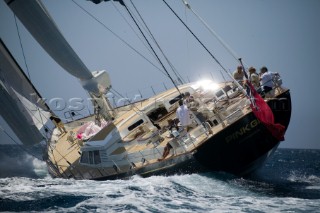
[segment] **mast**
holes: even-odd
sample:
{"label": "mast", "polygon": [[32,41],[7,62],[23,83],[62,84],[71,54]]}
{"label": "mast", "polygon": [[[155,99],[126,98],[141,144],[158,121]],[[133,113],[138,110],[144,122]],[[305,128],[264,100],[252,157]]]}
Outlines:
{"label": "mast", "polygon": [[109,76],[105,70],[91,73],[71,47],[57,27],[54,21],[40,0],[4,0],[13,12],[19,19],[26,28],[43,48],[62,68],[70,74],[79,79],[83,88],[87,90],[93,99],[101,99],[93,102],[100,111],[101,115],[107,120],[111,120],[115,115],[110,103],[104,95],[108,92],[111,87]]}

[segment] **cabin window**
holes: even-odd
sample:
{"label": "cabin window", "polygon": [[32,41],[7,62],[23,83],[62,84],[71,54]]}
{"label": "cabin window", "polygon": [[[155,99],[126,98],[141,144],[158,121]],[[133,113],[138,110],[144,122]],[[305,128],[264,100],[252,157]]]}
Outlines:
{"label": "cabin window", "polygon": [[172,105],[181,99],[182,99],[182,95],[181,94],[179,95],[178,96],[174,98],[169,101],[169,104]]}
{"label": "cabin window", "polygon": [[100,164],[101,163],[100,152],[97,150],[93,152],[94,156],[94,163],[96,164]]}
{"label": "cabin window", "polygon": [[219,124],[219,122],[215,119],[212,121],[215,126]]}
{"label": "cabin window", "polygon": [[90,164],[94,164],[93,161],[93,152],[91,151],[89,151],[89,162]]}
{"label": "cabin window", "polygon": [[168,114],[168,113],[167,109],[163,106],[160,107],[148,114],[148,116],[152,121],[156,121],[160,119],[166,115]]}
{"label": "cabin window", "polygon": [[218,98],[224,95],[224,92],[221,90],[217,91],[215,94],[217,97]]}
{"label": "cabin window", "polygon": [[81,163],[85,163],[88,164],[89,162],[89,152],[85,151],[83,151],[81,155],[80,163],[81,161]]}
{"label": "cabin window", "polygon": [[128,130],[131,131],[140,125],[144,122],[141,118],[140,120],[139,120],[135,123],[128,127]]}
{"label": "cabin window", "polygon": [[223,89],[226,93],[231,90],[232,90],[232,87],[230,85],[226,85]]}
{"label": "cabin window", "polygon": [[82,152],[80,160],[80,163],[89,164],[99,164],[101,163],[100,152],[97,150],[93,151],[86,151]]}

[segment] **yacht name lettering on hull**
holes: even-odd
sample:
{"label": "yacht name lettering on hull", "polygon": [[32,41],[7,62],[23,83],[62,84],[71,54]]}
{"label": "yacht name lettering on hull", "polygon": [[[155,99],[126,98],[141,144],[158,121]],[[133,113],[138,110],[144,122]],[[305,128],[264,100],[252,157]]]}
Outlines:
{"label": "yacht name lettering on hull", "polygon": [[230,143],[232,141],[236,140],[240,137],[246,134],[256,127],[260,122],[258,119],[254,119],[256,120],[253,120],[249,123],[247,125],[243,126],[236,131],[226,137],[225,138],[226,143]]}

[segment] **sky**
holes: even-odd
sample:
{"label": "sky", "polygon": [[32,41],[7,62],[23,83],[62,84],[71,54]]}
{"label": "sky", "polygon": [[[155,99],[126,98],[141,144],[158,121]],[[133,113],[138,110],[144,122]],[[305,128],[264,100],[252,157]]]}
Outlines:
{"label": "sky", "polygon": [[[253,66],[258,69],[263,66],[267,66],[271,72],[279,72],[283,80],[283,85],[291,90],[292,102],[292,114],[291,121],[285,136],[285,141],[279,145],[283,148],[320,149],[320,142],[318,138],[320,114],[318,110],[318,82],[320,78],[319,66],[320,44],[320,1],[314,0],[188,0],[191,6],[223,39],[243,60],[247,66]],[[125,96],[132,98],[136,94],[141,94],[146,97],[152,94],[151,86],[156,92],[172,86],[169,79],[152,65],[132,50],[76,5],[73,1],[57,0],[43,0],[45,5],[61,31],[75,51],[90,70],[107,70],[110,76],[113,88]],[[186,30],[178,20],[169,10],[161,0],[133,0],[136,6],[166,55],[177,70],[185,80],[195,81],[206,78],[222,81],[221,69],[209,55]],[[65,100],[75,97],[86,98],[86,93],[81,86],[79,81],[66,72],[49,57],[46,53],[35,41],[19,21],[18,23],[19,30],[31,79],[42,96],[49,100],[56,97],[60,97]],[[132,26],[134,26],[124,8],[117,3],[108,2],[97,5],[83,0],[74,0],[79,4],[151,61],[156,64],[155,60],[123,18],[124,16]],[[225,67],[232,72],[237,67],[238,63],[207,29],[185,8],[180,0],[166,0],[220,62]],[[26,70],[12,11],[5,5],[4,1],[0,1],[0,36],[22,68]],[[0,131],[0,143],[4,143],[10,140],[4,133]],[[8,126],[0,118],[0,124],[9,132]]]}

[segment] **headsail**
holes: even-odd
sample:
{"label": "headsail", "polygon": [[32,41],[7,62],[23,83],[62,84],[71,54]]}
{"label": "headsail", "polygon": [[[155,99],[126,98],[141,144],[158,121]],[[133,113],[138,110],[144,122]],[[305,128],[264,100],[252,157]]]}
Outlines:
{"label": "headsail", "polygon": [[29,145],[40,142],[43,138],[42,134],[39,131],[48,120],[48,117],[50,109],[42,99],[40,95],[26,76],[2,41],[0,40],[0,99],[1,106],[0,109],[0,113],[15,133],[22,143]]}
{"label": "headsail", "polygon": [[[16,96],[23,105],[25,107],[26,111],[31,117],[33,122],[40,131],[42,129],[44,124],[46,124],[49,119],[51,115],[52,114],[48,111],[46,111],[39,107],[23,96],[14,90]],[[36,94],[31,94],[34,95]]]}

